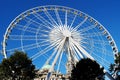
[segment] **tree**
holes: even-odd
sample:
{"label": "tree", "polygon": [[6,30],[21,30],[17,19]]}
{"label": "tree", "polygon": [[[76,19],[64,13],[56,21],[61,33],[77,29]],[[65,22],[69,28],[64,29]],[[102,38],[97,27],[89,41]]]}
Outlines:
{"label": "tree", "polygon": [[100,68],[99,64],[95,61],[92,60],[88,58],[84,59],[81,59],[76,65],[73,69],[71,75],[71,80],[104,80],[104,74],[103,69],[105,68]]}
{"label": "tree", "polygon": [[114,60],[115,63],[110,65],[109,72],[110,70],[111,74],[113,74],[113,76],[116,80],[120,80],[120,75],[117,73],[120,73],[120,53],[119,51],[117,55],[115,55],[115,62]]}
{"label": "tree", "polygon": [[3,60],[0,65],[0,80],[9,80],[7,79],[12,80],[32,80],[35,76],[35,67],[32,63],[31,58],[30,60],[24,52],[16,51],[15,51],[13,55],[12,55],[8,58],[7,59],[3,59]]}

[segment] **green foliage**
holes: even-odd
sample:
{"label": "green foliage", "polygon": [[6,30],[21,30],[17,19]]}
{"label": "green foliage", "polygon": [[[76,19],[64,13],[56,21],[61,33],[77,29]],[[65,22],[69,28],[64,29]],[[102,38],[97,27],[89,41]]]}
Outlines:
{"label": "green foliage", "polygon": [[71,80],[104,80],[104,75],[103,68],[100,68],[99,64],[97,62],[87,58],[88,59],[82,59],[77,63],[76,67],[73,68],[71,75]]}
{"label": "green foliage", "polygon": [[120,53],[119,51],[118,55],[115,56],[115,63],[110,65],[109,71],[112,73],[117,70],[120,70]]}
{"label": "green foliage", "polygon": [[12,80],[17,80],[15,79],[20,80],[32,80],[35,76],[35,67],[32,63],[31,58],[30,60],[24,52],[15,51],[13,55],[12,55],[8,58],[7,59],[3,59],[2,63],[0,65],[0,80],[9,80],[7,79]]}
{"label": "green foliage", "polygon": [[116,64],[120,64],[120,51],[116,57],[115,62]]}
{"label": "green foliage", "polygon": [[114,69],[115,64],[110,64],[109,72],[110,71],[112,74]]}
{"label": "green foliage", "polygon": [[115,63],[110,65],[109,72],[110,70],[111,74],[114,74],[115,73],[118,77],[117,78],[116,80],[120,80],[120,74],[117,74],[116,73],[116,71],[119,73],[120,73],[120,52],[116,55],[115,56],[115,62],[114,60]]}

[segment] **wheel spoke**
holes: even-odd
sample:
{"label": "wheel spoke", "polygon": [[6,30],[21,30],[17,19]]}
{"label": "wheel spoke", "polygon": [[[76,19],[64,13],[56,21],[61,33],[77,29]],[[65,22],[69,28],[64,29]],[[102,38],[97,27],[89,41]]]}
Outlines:
{"label": "wheel spoke", "polygon": [[88,18],[86,18],[76,26],[73,30],[78,30],[78,28],[84,24]]}
{"label": "wheel spoke", "polygon": [[[39,14],[38,13],[34,13],[36,14],[32,14],[45,25],[47,25],[49,28],[54,27],[55,27],[55,25],[51,23]],[[49,27],[50,26],[52,27]]]}
{"label": "wheel spoke", "polygon": [[27,26],[22,26],[24,25],[17,24],[15,28],[16,29],[20,30],[26,32],[24,31],[32,33],[36,33],[37,29]]}
{"label": "wheel spoke", "polygon": [[83,36],[87,38],[92,37],[104,36],[105,35],[101,33],[103,32],[96,32],[92,33],[84,33],[80,35]]}
{"label": "wheel spoke", "polygon": [[56,41],[50,45],[43,50],[37,53],[31,57],[33,60],[44,54],[50,50],[52,49],[59,44],[59,41]]}
{"label": "wheel spoke", "polygon": [[89,53],[80,46],[79,45],[79,44],[75,42],[71,37],[70,39],[72,43],[73,41],[73,44],[77,46],[80,51],[87,57],[93,60],[95,59],[90,55],[89,54]]}
{"label": "wheel spoke", "polygon": [[26,50],[30,50],[36,48],[37,48],[37,44],[35,43],[27,45],[26,45],[19,47],[18,47],[11,49],[7,50],[7,52],[14,52],[14,50],[22,50],[23,47],[25,51]]}
{"label": "wheel spoke", "polygon": [[96,27],[95,25],[90,25],[92,26],[89,26],[79,30],[80,33],[82,33],[90,30]]}
{"label": "wheel spoke", "polygon": [[112,64],[103,58],[99,56],[94,53],[93,54],[95,57],[96,55],[96,61],[100,63],[100,65],[104,66],[108,68],[110,67],[106,65],[108,65]]}
{"label": "wheel spoke", "polygon": [[[25,40],[37,40],[35,39],[40,40],[43,40],[41,41],[47,40],[43,38],[41,39],[41,36],[37,36],[36,38],[36,35],[9,35],[9,39],[12,40],[22,40],[20,39]],[[48,37],[47,34],[46,36]],[[44,35],[43,34],[43,36],[44,36]]]}
{"label": "wheel spoke", "polygon": [[50,21],[53,25],[58,26],[57,22],[56,22],[48,12],[46,8],[44,8],[44,12]]}
{"label": "wheel spoke", "polygon": [[74,23],[77,16],[78,15],[75,15],[70,26],[70,29]]}
{"label": "wheel spoke", "polygon": [[57,9],[55,9],[55,12],[59,25],[63,25],[61,20]]}
{"label": "wheel spoke", "polygon": [[[92,47],[94,51],[94,52],[98,53],[97,52],[111,57],[113,56],[113,53],[109,51],[105,50],[104,49],[106,48],[101,48],[96,46],[92,46]],[[90,49],[87,51],[91,50],[90,47],[85,47],[85,49]],[[91,46],[89,43],[88,46]],[[93,51],[92,50],[92,52],[93,52]]]}
{"label": "wheel spoke", "polygon": [[[27,23],[28,21],[31,21],[33,26],[33,25],[37,27],[39,26],[40,27],[41,26],[42,27],[42,26],[45,27],[51,30],[52,28],[50,27],[51,26],[46,23],[43,20],[39,19],[41,22],[39,22],[28,17],[26,17],[25,19]],[[38,18],[38,16],[36,16]],[[37,14],[37,13],[36,13]],[[35,14],[34,15],[35,15]],[[41,22],[42,22],[42,23]],[[44,23],[43,23],[44,22]],[[42,23],[43,23],[43,24]]]}
{"label": "wheel spoke", "polygon": [[82,53],[81,53],[77,47],[78,46],[75,46],[74,42],[72,45],[75,50],[80,57],[80,58],[84,58]]}
{"label": "wheel spoke", "polygon": [[65,12],[65,26],[67,26],[67,9]]}

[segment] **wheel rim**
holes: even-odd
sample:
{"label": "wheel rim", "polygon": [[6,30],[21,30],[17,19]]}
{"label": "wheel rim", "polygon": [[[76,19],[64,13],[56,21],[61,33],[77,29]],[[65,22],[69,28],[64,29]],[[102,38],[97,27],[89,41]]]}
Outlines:
{"label": "wheel rim", "polygon": [[[14,51],[15,50],[21,50],[26,52],[32,59],[34,64],[39,68],[43,68],[44,66],[45,65],[49,63],[51,66],[49,70],[51,71],[55,70],[64,74],[66,74],[67,70],[66,69],[67,62],[70,62],[70,65],[72,65],[72,61],[76,62],[82,58],[84,58],[88,57],[97,61],[101,66],[105,67],[106,70],[108,70],[110,64],[114,62],[114,55],[118,53],[118,50],[114,41],[112,37],[108,31],[100,23],[90,16],[80,11],[71,8],[60,6],[50,5],[48,6],[42,6],[31,9],[26,11],[22,13],[14,19],[8,27],[5,34],[3,42],[3,53],[5,57],[6,58],[10,56]],[[71,71],[70,67],[69,68]]]}

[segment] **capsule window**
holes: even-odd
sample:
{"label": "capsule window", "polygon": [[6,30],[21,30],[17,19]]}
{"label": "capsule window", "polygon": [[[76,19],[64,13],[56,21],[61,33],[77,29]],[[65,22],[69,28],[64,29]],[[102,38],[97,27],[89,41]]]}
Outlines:
{"label": "capsule window", "polygon": [[101,30],[103,30],[103,27],[101,26],[98,28]]}
{"label": "capsule window", "polygon": [[106,39],[111,40],[111,37],[109,36],[106,37],[108,38]]}
{"label": "capsule window", "polygon": [[111,44],[109,45],[114,46],[114,42],[113,41],[109,43]]}

